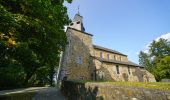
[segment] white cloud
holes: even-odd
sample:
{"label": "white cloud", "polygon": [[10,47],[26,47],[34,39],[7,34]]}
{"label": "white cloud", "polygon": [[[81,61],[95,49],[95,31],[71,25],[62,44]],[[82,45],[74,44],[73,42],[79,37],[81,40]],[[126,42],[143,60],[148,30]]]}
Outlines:
{"label": "white cloud", "polygon": [[162,35],[154,40],[158,41],[160,38],[167,39],[169,42],[170,40],[170,33],[169,33]]}
{"label": "white cloud", "polygon": [[[159,37],[158,37],[155,39],[153,40],[157,41],[161,38],[166,39],[169,41],[170,41],[170,33],[165,33],[167,34],[162,35]],[[150,42],[145,46],[145,50],[144,48],[143,52],[148,53],[149,51],[149,47],[152,42]]]}

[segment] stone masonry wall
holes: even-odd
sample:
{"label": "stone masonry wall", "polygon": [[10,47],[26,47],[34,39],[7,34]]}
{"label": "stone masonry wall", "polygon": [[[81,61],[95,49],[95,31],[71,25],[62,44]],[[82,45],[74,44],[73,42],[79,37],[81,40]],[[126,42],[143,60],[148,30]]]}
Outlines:
{"label": "stone masonry wall", "polygon": [[63,81],[61,89],[62,93],[66,96],[68,100],[170,100],[170,91],[166,90],[151,89],[141,88],[134,87],[122,86],[115,86],[110,84],[94,83],[84,83],[68,81]]}
{"label": "stone masonry wall", "polygon": [[93,49],[92,44],[92,38],[91,36],[81,32],[74,29],[69,28],[67,31],[67,36],[69,44],[68,44],[66,48],[65,53],[63,56],[62,65],[62,70],[67,78],[67,79],[72,80],[90,80],[91,78],[91,71],[92,61],[90,56],[94,54],[93,53],[91,49]]}
{"label": "stone masonry wall", "polygon": [[129,66],[129,72],[128,70],[128,66],[124,65],[119,65],[119,75],[117,72],[116,68],[116,64],[108,63],[103,63],[97,60],[97,59],[95,60],[96,68],[97,72],[96,72],[98,80],[102,80],[117,81],[127,81],[142,82],[154,82],[156,81],[153,75],[151,74],[147,71],[141,68],[132,66]]}

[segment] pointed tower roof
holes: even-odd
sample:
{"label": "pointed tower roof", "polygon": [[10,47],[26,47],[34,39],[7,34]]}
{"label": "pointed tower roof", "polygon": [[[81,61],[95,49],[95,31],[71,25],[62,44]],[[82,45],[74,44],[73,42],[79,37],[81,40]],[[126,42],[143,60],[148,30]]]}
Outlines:
{"label": "pointed tower roof", "polygon": [[73,21],[81,21],[82,22],[83,17],[81,16],[79,11],[79,7],[78,5],[77,11],[78,11],[76,15],[74,17]]}
{"label": "pointed tower roof", "polygon": [[82,21],[83,18],[78,12],[74,17],[73,21],[81,21],[82,23],[83,19]]}

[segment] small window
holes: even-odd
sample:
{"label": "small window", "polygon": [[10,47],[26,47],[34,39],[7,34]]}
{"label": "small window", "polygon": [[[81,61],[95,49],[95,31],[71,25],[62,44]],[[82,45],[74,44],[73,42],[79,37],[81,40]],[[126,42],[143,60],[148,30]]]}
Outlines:
{"label": "small window", "polygon": [[80,21],[78,21],[77,24],[80,24]]}
{"label": "small window", "polygon": [[70,26],[74,25],[74,23],[71,23]]}
{"label": "small window", "polygon": [[110,59],[110,55],[108,53],[107,55],[108,61]]}
{"label": "small window", "polygon": [[120,55],[120,61],[122,61],[122,57]]}
{"label": "small window", "polygon": [[102,79],[103,80],[105,75],[103,71],[99,71],[99,79]]}
{"label": "small window", "polygon": [[104,58],[103,55],[102,51],[101,53],[100,51],[100,57],[103,58]]}
{"label": "small window", "polygon": [[130,67],[128,65],[128,70],[129,76],[131,74]]}
{"label": "small window", "polygon": [[114,60],[117,60],[115,54],[114,56]]}
{"label": "small window", "polygon": [[117,64],[116,67],[117,74],[120,74],[119,70],[119,66]]}
{"label": "small window", "polygon": [[82,64],[83,62],[83,58],[79,56],[78,58],[77,56],[77,64]]}

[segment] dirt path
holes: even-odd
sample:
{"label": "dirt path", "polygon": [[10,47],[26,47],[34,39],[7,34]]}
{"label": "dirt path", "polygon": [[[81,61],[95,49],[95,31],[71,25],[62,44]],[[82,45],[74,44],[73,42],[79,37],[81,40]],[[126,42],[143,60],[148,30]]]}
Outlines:
{"label": "dirt path", "polygon": [[63,94],[61,94],[59,89],[55,88],[46,88],[48,89],[44,89],[36,92],[35,97],[34,95],[33,100],[66,100],[64,96],[61,95]]}

